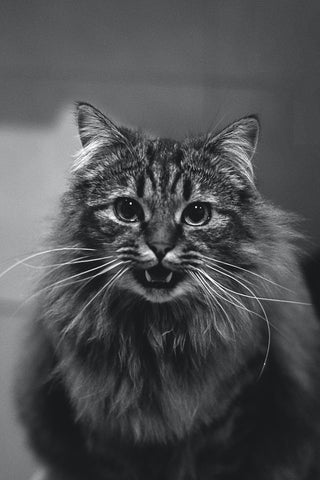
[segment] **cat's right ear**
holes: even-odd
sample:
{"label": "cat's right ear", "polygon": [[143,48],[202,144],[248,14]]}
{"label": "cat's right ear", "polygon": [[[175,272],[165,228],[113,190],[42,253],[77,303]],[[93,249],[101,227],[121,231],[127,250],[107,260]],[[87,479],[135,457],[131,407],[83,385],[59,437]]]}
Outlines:
{"label": "cat's right ear", "polygon": [[254,175],[252,161],[257,145],[260,128],[260,124],[256,115],[250,115],[252,116],[245,117],[233,123],[214,136],[209,136],[205,147],[210,150],[216,155],[223,159],[226,165],[233,165],[248,179],[251,184],[254,184]]}
{"label": "cat's right ear", "polygon": [[83,147],[85,147],[92,142],[101,142],[102,145],[113,145],[116,143],[124,140],[123,135],[118,127],[109,119],[96,108],[89,104],[84,102],[78,102],[76,105],[76,115],[80,139]]}

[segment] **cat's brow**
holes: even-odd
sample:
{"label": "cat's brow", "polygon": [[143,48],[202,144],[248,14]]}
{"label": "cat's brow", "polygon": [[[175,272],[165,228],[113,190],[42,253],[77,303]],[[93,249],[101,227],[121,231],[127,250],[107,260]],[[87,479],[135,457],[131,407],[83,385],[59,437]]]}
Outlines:
{"label": "cat's brow", "polygon": [[150,144],[149,146],[148,144],[146,152],[146,156],[148,160],[148,163],[146,169],[146,176],[150,179],[152,187],[155,192],[156,189],[156,182],[153,170],[153,166],[155,157],[154,153],[155,153],[153,148]]}
{"label": "cat's brow", "polygon": [[137,182],[137,195],[140,199],[141,198],[144,196],[145,184],[145,176],[142,174],[138,177]]}
{"label": "cat's brow", "polygon": [[183,196],[186,201],[187,201],[190,199],[192,192],[192,184],[190,179],[189,178],[185,178],[183,184]]}
{"label": "cat's brow", "polygon": [[149,165],[146,170],[146,175],[149,179],[151,183],[152,187],[152,188],[155,192],[156,188],[156,182],[154,174],[150,165]]}
{"label": "cat's brow", "polygon": [[181,171],[178,171],[175,176],[172,183],[170,193],[172,194],[176,193],[176,189],[177,185],[178,182],[181,177],[182,173]]}

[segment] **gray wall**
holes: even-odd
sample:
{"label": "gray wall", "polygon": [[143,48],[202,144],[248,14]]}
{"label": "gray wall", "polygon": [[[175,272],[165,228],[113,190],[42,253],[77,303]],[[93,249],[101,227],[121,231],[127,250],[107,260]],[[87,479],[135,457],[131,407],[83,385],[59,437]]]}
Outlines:
{"label": "gray wall", "polygon": [[[165,0],[159,1],[91,0],[39,1],[1,0],[0,7],[0,212],[1,217],[0,260],[2,270],[12,263],[13,259],[37,250],[59,195],[65,186],[65,176],[71,162],[71,157],[79,145],[72,117],[72,102],[79,99],[91,102],[118,120],[129,125],[138,125],[157,134],[181,137],[187,133],[195,133],[223,125],[247,113],[258,113],[262,123],[262,137],[256,160],[256,172],[262,192],[277,204],[301,214],[306,220],[302,226],[311,239],[311,246],[318,246],[320,238],[319,210],[320,142],[318,131],[320,124],[320,28],[320,2],[295,0]],[[1,349],[0,446],[0,479],[24,479],[34,466],[21,446],[21,436],[15,426],[9,397],[10,379],[26,307],[20,307],[19,313],[14,313],[31,286],[30,268],[19,268],[0,279]]]}

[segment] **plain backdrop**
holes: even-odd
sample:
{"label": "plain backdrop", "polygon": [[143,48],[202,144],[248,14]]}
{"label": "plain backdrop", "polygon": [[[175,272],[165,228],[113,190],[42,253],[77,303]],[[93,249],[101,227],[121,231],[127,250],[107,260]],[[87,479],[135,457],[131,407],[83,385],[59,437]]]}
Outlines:
{"label": "plain backdrop", "polygon": [[[122,124],[141,127],[157,135],[180,138],[189,133],[197,133],[221,128],[237,118],[252,113],[259,114],[262,126],[262,135],[255,161],[257,181],[263,194],[285,209],[297,212],[305,219],[300,226],[308,238],[308,248],[316,249],[320,242],[319,205],[320,153],[320,2],[295,0],[163,0],[155,2],[151,0],[54,0],[0,0],[0,273],[17,259],[39,250],[61,193],[65,187],[72,156],[80,146],[73,118],[73,101],[80,100],[92,103]],[[23,327],[32,309],[31,302],[22,303],[32,288],[33,269],[29,267],[18,267],[0,279],[0,480],[24,480],[33,471],[35,464],[24,445],[24,437],[16,422],[10,394],[14,369],[18,358]]]}

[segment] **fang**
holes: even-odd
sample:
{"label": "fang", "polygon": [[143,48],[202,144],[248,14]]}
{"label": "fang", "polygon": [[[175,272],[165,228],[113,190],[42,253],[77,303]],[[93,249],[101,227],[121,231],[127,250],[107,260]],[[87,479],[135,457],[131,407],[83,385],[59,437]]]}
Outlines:
{"label": "fang", "polygon": [[169,283],[171,281],[173,274],[171,271],[166,278],[165,281],[167,283]]}
{"label": "fang", "polygon": [[146,279],[148,282],[152,282],[152,279],[150,275],[146,269],[145,271],[145,275]]}

